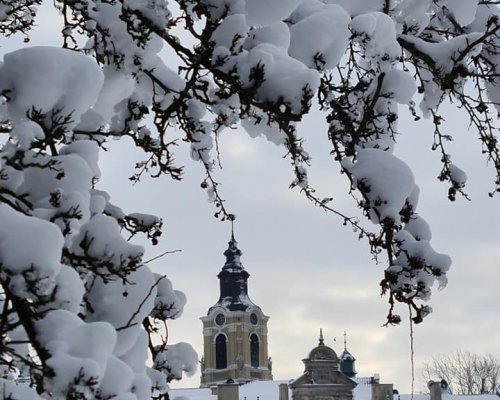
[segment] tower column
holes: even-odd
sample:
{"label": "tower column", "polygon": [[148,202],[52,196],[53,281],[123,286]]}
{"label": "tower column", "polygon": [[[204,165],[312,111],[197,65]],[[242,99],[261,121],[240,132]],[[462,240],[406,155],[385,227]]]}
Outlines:
{"label": "tower column", "polygon": [[[219,299],[215,305],[209,308],[207,315],[200,318],[203,324],[204,344],[204,363],[202,364],[201,387],[207,387],[226,382],[230,378],[237,382],[247,382],[253,380],[272,380],[272,373],[268,362],[267,333],[267,322],[269,317],[264,314],[259,306],[255,305],[248,296],[248,279],[250,275],[243,267],[240,260],[241,254],[233,234],[225,252],[226,261],[222,269],[217,276],[220,282],[220,292]],[[216,336],[223,333],[227,339],[226,347],[227,363],[225,368],[218,367],[216,363]],[[251,337],[252,333],[258,337],[258,365],[252,365]]]}

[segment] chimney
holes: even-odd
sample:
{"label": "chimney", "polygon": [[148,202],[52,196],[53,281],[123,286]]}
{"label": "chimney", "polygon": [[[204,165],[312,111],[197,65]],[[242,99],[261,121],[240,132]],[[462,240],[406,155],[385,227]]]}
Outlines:
{"label": "chimney", "polygon": [[228,380],[228,382],[223,384],[219,384],[218,386],[217,395],[217,399],[220,400],[239,400],[239,384],[237,383],[232,382],[232,380]]}
{"label": "chimney", "polygon": [[389,400],[393,398],[393,384],[383,384],[377,383],[379,384],[374,384],[371,386],[372,390],[372,400]]}
{"label": "chimney", "polygon": [[280,384],[279,387],[279,400],[288,400],[288,384]]}
{"label": "chimney", "polygon": [[442,393],[445,392],[445,393],[449,391],[448,383],[447,383],[444,379],[439,382],[429,381],[428,383],[428,387],[430,392],[430,396],[431,400],[442,400]]}

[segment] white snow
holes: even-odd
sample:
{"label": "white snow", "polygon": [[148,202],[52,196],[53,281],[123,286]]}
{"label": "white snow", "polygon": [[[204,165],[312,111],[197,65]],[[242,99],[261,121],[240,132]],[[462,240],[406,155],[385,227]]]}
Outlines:
{"label": "white snow", "polygon": [[383,93],[391,93],[395,101],[401,104],[408,104],[411,100],[416,91],[416,83],[414,79],[409,72],[404,71],[397,69],[393,68],[387,71],[383,81],[382,90]]}
{"label": "white snow", "polygon": [[365,48],[365,54],[367,58],[377,60],[381,67],[385,64],[384,60],[389,59],[395,60],[401,53],[401,48],[396,37],[396,26],[394,21],[386,14],[379,12],[374,12],[359,15],[352,19],[350,26],[353,32],[361,36],[362,43]]}
{"label": "white snow", "polygon": [[448,0],[446,3],[446,7],[450,10],[458,23],[463,26],[467,26],[474,20],[478,4],[478,0]]}
{"label": "white snow", "polygon": [[99,384],[110,361],[111,354],[116,342],[116,333],[112,326],[104,322],[85,323],[75,314],[62,310],[51,311],[41,320],[36,323],[36,329],[38,333],[38,341],[52,354],[46,363],[54,370],[55,378],[46,380],[47,387],[57,395],[63,396],[70,384],[77,385],[81,384],[83,393],[91,389],[82,384],[91,379],[95,380],[95,385]]}
{"label": "white snow", "polygon": [[[64,240],[60,231],[55,225],[40,219],[23,215],[4,204],[0,204],[0,218],[2,222],[0,226],[0,262],[2,266],[2,271],[10,277],[9,289],[16,295],[22,298],[31,298],[34,293],[29,290],[29,285],[37,281],[34,290],[37,295],[46,295],[54,288],[56,276],[59,272],[61,267],[61,252]],[[24,246],[19,246],[20,242]],[[31,251],[26,251],[27,247]]]}
{"label": "white snow", "polygon": [[107,282],[96,276],[88,292],[87,298],[94,312],[87,315],[87,321],[105,321],[110,323],[115,329],[119,329],[117,343],[113,353],[119,357],[124,355],[131,350],[140,338],[142,321],[150,312],[153,307],[156,291],[154,276],[146,266],[142,266],[137,270],[129,273],[127,279],[128,285],[117,279]]}
{"label": "white snow", "polygon": [[254,26],[263,26],[270,25],[276,22],[286,19],[297,6],[301,0],[274,0],[270,2],[267,0],[245,0],[246,19],[248,24]]}
{"label": "white snow", "polygon": [[350,164],[346,161],[344,165],[352,174],[355,179],[356,186],[366,195],[370,202],[370,217],[374,223],[379,223],[388,218],[396,224],[401,224],[401,218],[399,213],[403,208],[407,199],[411,194],[415,186],[413,174],[407,164],[388,152],[378,149],[367,149],[358,149],[357,159],[354,164]]}
{"label": "white snow", "polygon": [[184,293],[178,290],[174,290],[171,282],[167,277],[163,277],[158,274],[154,274],[156,280],[159,282],[157,286],[157,294],[154,303],[154,307],[151,315],[156,318],[164,320],[167,319],[174,319],[179,318],[182,314],[183,309],[186,303],[186,297]]}
{"label": "white snow", "polygon": [[17,385],[14,381],[0,378],[0,392],[5,399],[16,400],[42,400],[42,396],[41,398],[32,387]]}
{"label": "white snow", "polygon": [[192,376],[197,371],[198,361],[198,355],[189,343],[182,342],[171,345],[166,345],[165,349],[158,353],[154,360],[155,368],[164,372],[167,376],[167,381],[170,381],[174,379],[181,379],[183,372],[188,376]]}
{"label": "white snow", "polygon": [[313,12],[306,14],[303,9],[306,2],[303,2],[297,11],[297,15],[304,14],[301,18],[296,18],[292,15],[294,22],[290,28],[291,42],[289,50],[289,54],[293,57],[301,61],[310,68],[316,68],[319,62],[314,60],[317,56],[321,57],[321,68],[330,69],[334,67],[338,64],[345,52],[350,35],[349,27],[350,17],[341,7],[334,5],[324,5]]}
{"label": "white snow", "polygon": [[[73,122],[67,125],[74,126],[79,122],[81,115],[94,105],[103,82],[103,76],[101,70],[92,59],[78,52],[52,47],[28,47],[6,54],[0,70],[0,90],[8,90],[11,100],[8,104],[9,112],[18,119],[23,119],[27,112],[34,108],[46,114],[54,110],[60,110],[60,115],[71,115]],[[78,79],[73,78],[78,75]]]}

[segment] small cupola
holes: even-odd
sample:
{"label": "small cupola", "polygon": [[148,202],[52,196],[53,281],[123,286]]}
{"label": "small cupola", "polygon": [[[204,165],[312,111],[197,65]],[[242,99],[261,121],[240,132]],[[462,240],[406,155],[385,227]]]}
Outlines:
{"label": "small cupola", "polygon": [[355,363],[356,359],[347,349],[347,335],[344,331],[344,350],[340,357],[340,369],[343,374],[350,378],[355,377],[357,373],[355,369]]}

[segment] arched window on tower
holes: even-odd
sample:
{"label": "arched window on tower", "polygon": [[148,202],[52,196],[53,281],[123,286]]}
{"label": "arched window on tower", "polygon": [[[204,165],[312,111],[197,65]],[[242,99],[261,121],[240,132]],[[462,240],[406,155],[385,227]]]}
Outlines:
{"label": "arched window on tower", "polygon": [[222,369],[227,368],[227,342],[226,338],[224,334],[220,334],[216,337],[215,344],[215,353],[216,369]]}
{"label": "arched window on tower", "polygon": [[259,367],[259,339],[257,335],[253,333],[250,337],[250,346],[251,366],[254,367]]}

